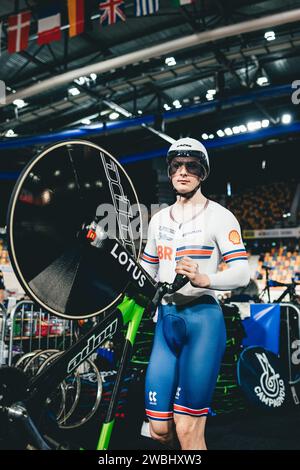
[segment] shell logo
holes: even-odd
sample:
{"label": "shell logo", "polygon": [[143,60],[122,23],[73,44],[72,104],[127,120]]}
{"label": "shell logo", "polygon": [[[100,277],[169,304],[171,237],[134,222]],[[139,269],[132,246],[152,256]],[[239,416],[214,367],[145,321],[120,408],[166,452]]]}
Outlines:
{"label": "shell logo", "polygon": [[239,232],[236,230],[231,230],[229,233],[228,238],[229,236],[229,241],[236,245],[241,243],[241,238]]}

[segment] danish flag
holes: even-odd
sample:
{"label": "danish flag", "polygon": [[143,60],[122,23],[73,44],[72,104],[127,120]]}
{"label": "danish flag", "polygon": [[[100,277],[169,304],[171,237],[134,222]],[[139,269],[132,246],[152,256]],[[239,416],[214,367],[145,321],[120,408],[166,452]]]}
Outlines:
{"label": "danish flag", "polygon": [[19,52],[27,48],[29,36],[30,27],[31,11],[26,11],[24,12],[9,16],[8,21],[8,52],[11,53]]}

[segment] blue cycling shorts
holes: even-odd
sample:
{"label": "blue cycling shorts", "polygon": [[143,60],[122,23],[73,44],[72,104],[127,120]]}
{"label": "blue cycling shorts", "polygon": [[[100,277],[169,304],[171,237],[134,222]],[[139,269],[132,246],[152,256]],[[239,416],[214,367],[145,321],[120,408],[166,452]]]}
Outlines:
{"label": "blue cycling shorts", "polygon": [[226,345],[226,332],[222,309],[218,303],[212,296],[205,295],[185,306],[167,305],[159,305],[158,318],[155,333],[154,342],[146,375],[145,398],[147,416],[151,419],[163,421],[173,419],[173,413],[198,417],[204,416],[208,414],[212,396],[218,376],[221,361]]}

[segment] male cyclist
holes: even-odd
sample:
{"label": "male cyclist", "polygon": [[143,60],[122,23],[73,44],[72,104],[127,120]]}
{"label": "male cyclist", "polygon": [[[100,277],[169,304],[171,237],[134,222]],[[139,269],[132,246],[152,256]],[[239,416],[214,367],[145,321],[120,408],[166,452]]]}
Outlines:
{"label": "male cyclist", "polygon": [[[214,290],[231,290],[249,283],[250,277],[246,251],[242,241],[239,223],[231,212],[217,203],[206,198],[201,191],[201,184],[209,175],[209,161],[206,149],[198,140],[183,137],[171,145],[167,156],[168,174],[177,196],[175,204],[158,212],[150,221],[147,242],[141,263],[151,276],[162,282],[173,282],[176,273],[182,274],[188,277],[190,282],[173,294],[165,295],[158,310],[158,318],[153,347],[147,372],[145,396],[146,402],[146,413],[150,421],[150,430],[152,437],[168,445],[172,444],[174,437],[174,423],[181,448],[185,450],[193,449],[197,450],[206,449],[204,433],[206,420],[226,343],[226,332],[221,308],[217,300]],[[217,273],[219,263],[223,258],[229,269]]]}

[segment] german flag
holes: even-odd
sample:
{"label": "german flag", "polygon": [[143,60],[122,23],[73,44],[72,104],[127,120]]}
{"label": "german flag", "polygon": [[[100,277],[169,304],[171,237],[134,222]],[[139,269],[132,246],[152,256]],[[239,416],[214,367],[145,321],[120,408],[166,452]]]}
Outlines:
{"label": "german flag", "polygon": [[68,4],[69,26],[70,24],[69,33],[69,37],[73,37],[80,34],[84,32],[85,24],[85,0],[68,0]]}

